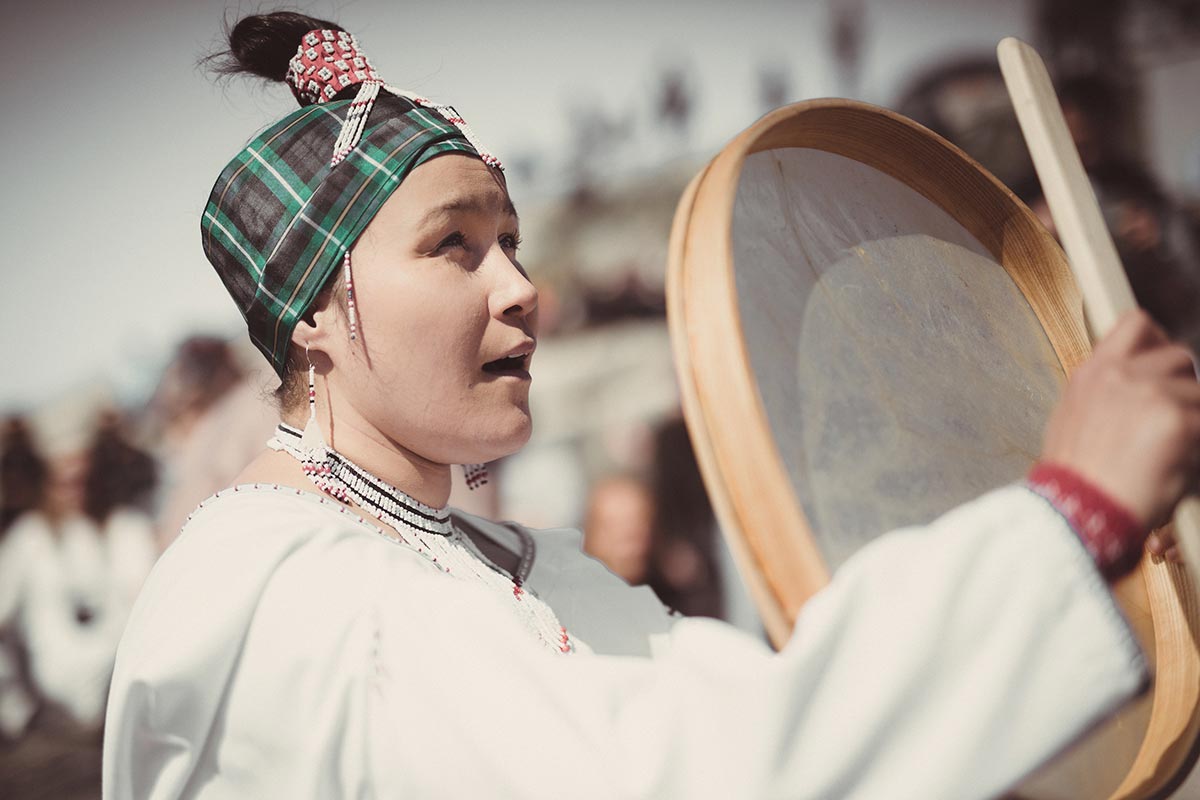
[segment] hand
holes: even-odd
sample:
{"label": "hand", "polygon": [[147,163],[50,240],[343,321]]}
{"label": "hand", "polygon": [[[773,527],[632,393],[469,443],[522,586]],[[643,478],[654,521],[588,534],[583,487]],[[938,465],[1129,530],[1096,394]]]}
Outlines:
{"label": "hand", "polygon": [[[1049,422],[1041,459],[1070,468],[1129,510],[1147,530],[1166,522],[1179,499],[1196,488],[1200,474],[1200,389],[1190,351],[1172,341],[1142,310],[1127,312],[1096,346],[1092,357],[1075,371]],[[1170,547],[1160,538],[1155,543],[1165,554]]]}

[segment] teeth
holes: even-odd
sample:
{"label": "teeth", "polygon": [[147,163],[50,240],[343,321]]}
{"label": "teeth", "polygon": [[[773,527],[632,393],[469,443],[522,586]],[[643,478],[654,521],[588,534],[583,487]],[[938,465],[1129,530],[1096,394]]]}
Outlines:
{"label": "teeth", "polygon": [[505,371],[510,370],[525,369],[530,358],[535,349],[531,346],[528,350],[519,351],[511,355],[501,357],[488,362],[484,365],[484,369],[491,371]]}

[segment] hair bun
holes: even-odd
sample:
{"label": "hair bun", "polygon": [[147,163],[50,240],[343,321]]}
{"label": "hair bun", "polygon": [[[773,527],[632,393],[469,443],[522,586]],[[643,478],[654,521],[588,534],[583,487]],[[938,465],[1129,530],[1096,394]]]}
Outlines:
{"label": "hair bun", "polygon": [[289,63],[307,32],[318,29],[344,30],[340,25],[294,12],[277,11],[271,13],[244,17],[227,31],[228,49],[210,56],[215,72],[222,75],[248,74],[274,81],[284,82]]}

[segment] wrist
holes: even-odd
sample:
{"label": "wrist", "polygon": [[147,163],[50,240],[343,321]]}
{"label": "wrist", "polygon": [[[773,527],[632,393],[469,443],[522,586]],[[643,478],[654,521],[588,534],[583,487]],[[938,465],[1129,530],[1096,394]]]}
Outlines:
{"label": "wrist", "polygon": [[1049,502],[1063,516],[1089,553],[1100,572],[1107,577],[1114,577],[1132,567],[1140,557],[1147,530],[1132,512],[1104,491],[1072,469],[1053,462],[1044,461],[1036,463],[1026,476],[1026,486]]}

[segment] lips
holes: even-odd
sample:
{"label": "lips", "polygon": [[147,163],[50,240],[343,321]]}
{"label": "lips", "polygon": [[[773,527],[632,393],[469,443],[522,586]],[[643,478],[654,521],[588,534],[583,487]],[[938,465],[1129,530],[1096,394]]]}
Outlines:
{"label": "lips", "polygon": [[529,377],[528,369],[531,358],[537,343],[531,339],[513,348],[501,357],[485,363],[482,368],[487,373],[497,375],[513,375],[521,377]]}

